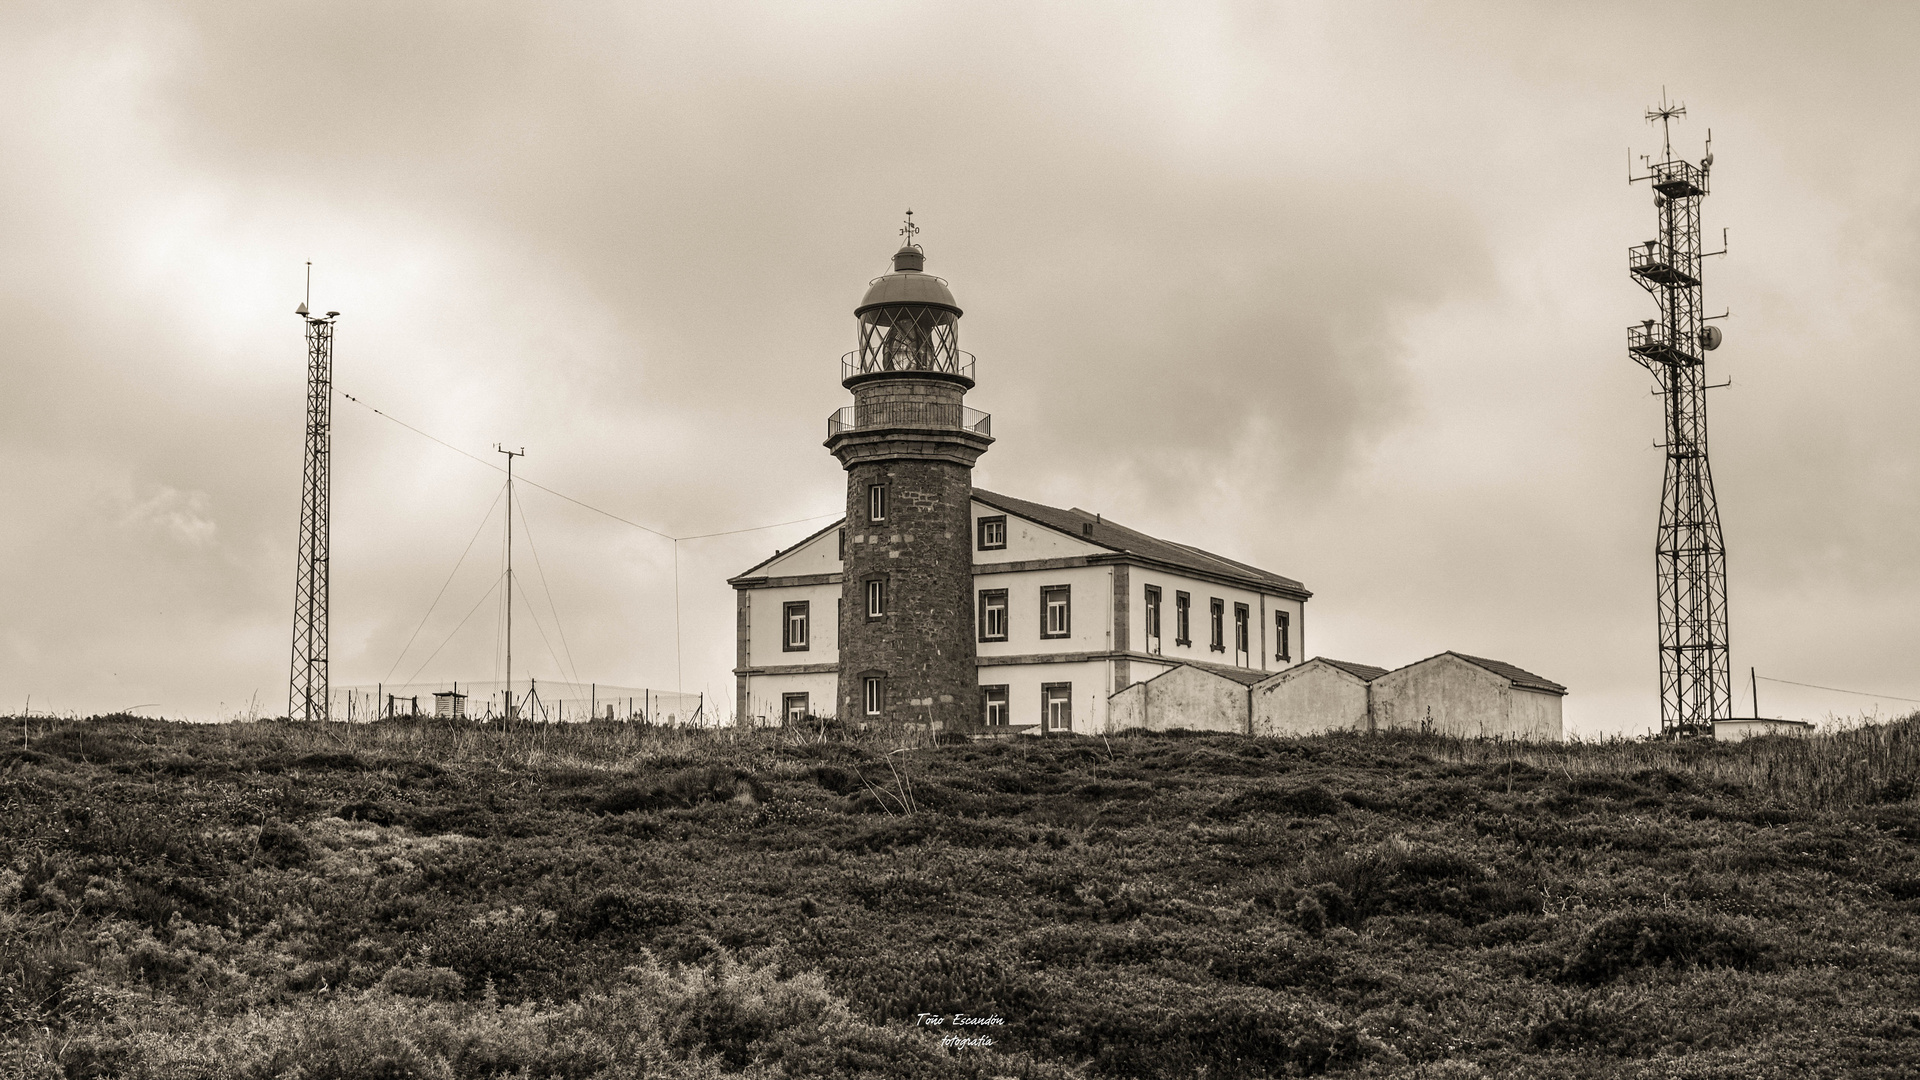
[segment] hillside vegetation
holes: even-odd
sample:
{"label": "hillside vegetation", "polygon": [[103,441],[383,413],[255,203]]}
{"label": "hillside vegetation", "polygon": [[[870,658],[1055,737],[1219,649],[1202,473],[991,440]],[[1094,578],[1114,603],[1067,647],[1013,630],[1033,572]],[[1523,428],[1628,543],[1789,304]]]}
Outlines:
{"label": "hillside vegetation", "polygon": [[[1798,740],[1533,746],[1403,735],[1280,740],[1159,734],[914,747],[895,737],[677,731],[611,723],[511,730],[407,722],[321,727],[269,722],[207,726],[110,717],[12,724],[0,762],[0,1009],[7,1077],[300,1078],[1109,1077],[1909,1077],[1920,1056],[1920,718]],[[1003,1021],[956,1028],[954,1013]]]}

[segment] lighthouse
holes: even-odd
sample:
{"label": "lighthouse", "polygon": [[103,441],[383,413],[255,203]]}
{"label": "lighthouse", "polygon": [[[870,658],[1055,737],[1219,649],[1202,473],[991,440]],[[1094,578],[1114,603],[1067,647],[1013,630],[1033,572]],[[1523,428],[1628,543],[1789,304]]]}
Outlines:
{"label": "lighthouse", "polygon": [[974,387],[974,358],[958,348],[959,307],[946,281],[927,272],[910,210],[890,272],[873,280],[855,311],[857,348],[842,358],[842,382],[855,401],[830,417],[825,445],[847,472],[847,493],[839,629],[838,715],[870,722],[925,723],[939,731],[978,723],[980,714],[974,617],[971,501],[973,465],[992,443],[989,415],[964,406],[965,394]]}

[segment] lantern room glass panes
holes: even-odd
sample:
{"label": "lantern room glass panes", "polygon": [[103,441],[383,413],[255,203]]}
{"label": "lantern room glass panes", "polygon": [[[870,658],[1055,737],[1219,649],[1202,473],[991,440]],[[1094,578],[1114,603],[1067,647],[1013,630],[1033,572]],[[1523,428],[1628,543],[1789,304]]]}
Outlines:
{"label": "lantern room glass panes", "polygon": [[949,309],[921,304],[903,304],[878,307],[859,315],[859,374],[892,371],[933,371],[961,374],[960,356],[957,344],[957,314]]}

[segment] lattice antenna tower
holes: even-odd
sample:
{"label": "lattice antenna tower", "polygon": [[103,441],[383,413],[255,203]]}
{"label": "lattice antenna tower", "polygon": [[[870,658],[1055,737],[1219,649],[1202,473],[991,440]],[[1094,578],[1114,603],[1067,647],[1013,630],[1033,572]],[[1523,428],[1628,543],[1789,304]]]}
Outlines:
{"label": "lattice antenna tower", "polygon": [[1659,236],[1629,249],[1630,275],[1655,298],[1658,316],[1629,328],[1628,353],[1655,377],[1664,408],[1665,475],[1656,546],[1662,734],[1669,736],[1712,735],[1712,722],[1732,715],[1725,552],[1708,456],[1705,354],[1719,345],[1722,331],[1703,313],[1701,259],[1726,252],[1701,252],[1701,202],[1709,192],[1711,133],[1699,165],[1673,156],[1670,124],[1687,114],[1684,105],[1668,102],[1663,89],[1662,104],[1645,112],[1648,123],[1660,122],[1664,140],[1660,160],[1640,157],[1644,175],[1634,176],[1630,157],[1629,182],[1649,181],[1653,190]]}
{"label": "lattice antenna tower", "polygon": [[334,323],[340,313],[332,310],[320,317],[310,313],[311,262],[307,262],[307,295],[295,312],[304,320],[308,362],[304,463],[297,558],[297,571],[288,718],[315,721],[329,719],[329,660],[331,372]]}

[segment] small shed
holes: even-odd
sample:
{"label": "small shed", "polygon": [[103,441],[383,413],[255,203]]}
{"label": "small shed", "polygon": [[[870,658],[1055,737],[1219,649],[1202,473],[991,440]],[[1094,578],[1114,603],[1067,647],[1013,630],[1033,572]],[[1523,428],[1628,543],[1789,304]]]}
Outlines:
{"label": "small shed", "polygon": [[1158,731],[1179,729],[1247,734],[1250,723],[1249,687],[1267,675],[1262,671],[1185,663],[1113,694],[1109,700],[1108,725],[1110,732],[1137,728]]}
{"label": "small shed", "polygon": [[1749,738],[1767,735],[1806,735],[1811,733],[1814,727],[1811,722],[1768,718],[1733,718],[1713,721],[1713,735],[1717,741],[1739,741]]}
{"label": "small shed", "polygon": [[456,690],[434,692],[434,715],[436,719],[450,719],[457,720],[466,718],[466,700],[468,695]]}
{"label": "small shed", "polygon": [[1252,734],[1263,736],[1301,736],[1336,731],[1372,731],[1369,684],[1387,672],[1384,668],[1321,657],[1317,657],[1268,676],[1251,688]]}
{"label": "small shed", "polygon": [[1417,730],[1468,738],[1493,737],[1558,742],[1563,736],[1562,703],[1566,687],[1507,663],[1449,651],[1381,675],[1369,683],[1374,722],[1377,730]]}

